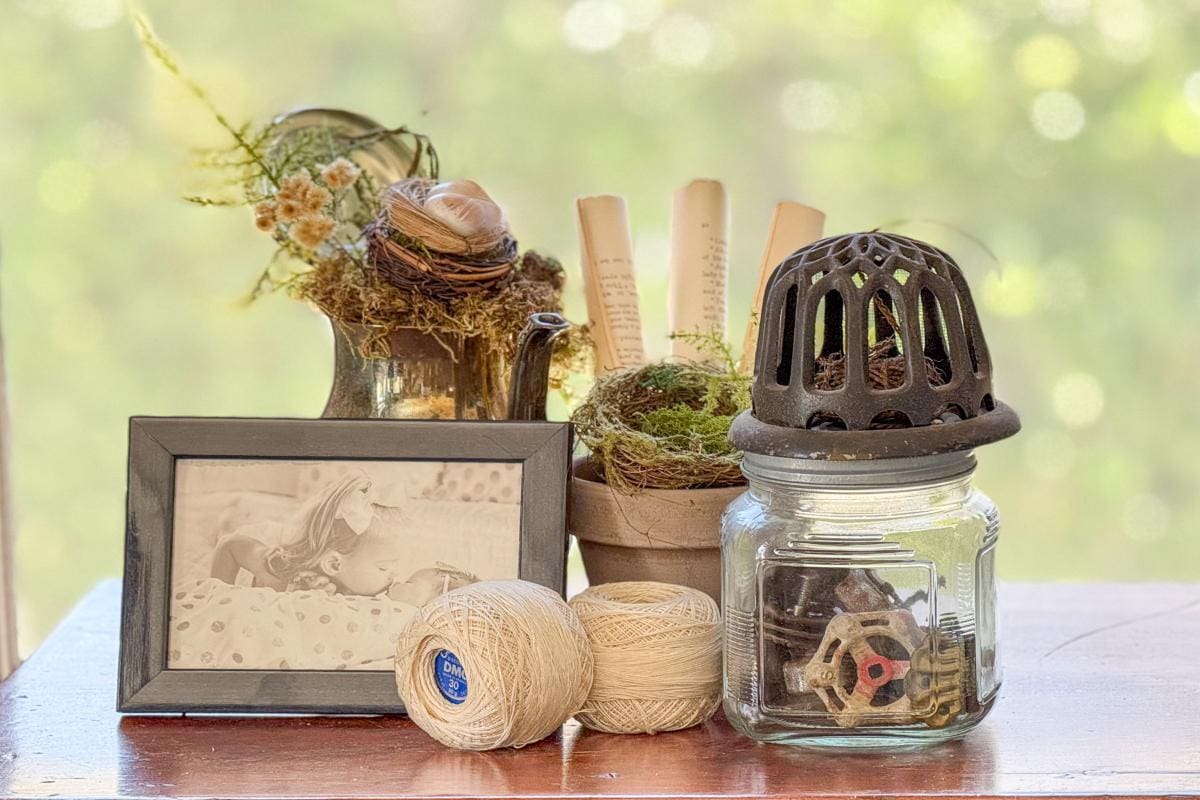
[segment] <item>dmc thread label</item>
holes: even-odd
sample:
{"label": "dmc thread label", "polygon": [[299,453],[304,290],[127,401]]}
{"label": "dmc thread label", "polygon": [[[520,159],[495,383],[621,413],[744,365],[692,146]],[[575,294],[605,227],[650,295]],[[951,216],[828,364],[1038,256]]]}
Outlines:
{"label": "dmc thread label", "polygon": [[453,704],[460,704],[467,698],[468,690],[467,680],[464,668],[454,653],[444,649],[439,651],[435,658],[434,664],[435,678],[440,693],[447,701]]}

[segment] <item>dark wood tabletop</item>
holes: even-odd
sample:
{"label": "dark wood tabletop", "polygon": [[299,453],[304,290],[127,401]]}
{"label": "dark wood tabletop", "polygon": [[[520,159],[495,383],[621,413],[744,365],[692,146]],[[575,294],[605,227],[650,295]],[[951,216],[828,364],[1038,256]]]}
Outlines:
{"label": "dark wood tabletop", "polygon": [[1200,796],[1200,584],[1006,585],[1001,592],[1006,680],[995,711],[964,741],[913,751],[832,754],[750,742],[718,719],[691,730],[648,737],[597,734],[570,723],[559,735],[523,749],[482,754],[444,749],[403,718],[126,717],[114,713],[119,588],[115,582],[97,588],[22,667],[0,686],[0,789],[5,797],[161,798],[698,797],[742,798],[1100,796]]}

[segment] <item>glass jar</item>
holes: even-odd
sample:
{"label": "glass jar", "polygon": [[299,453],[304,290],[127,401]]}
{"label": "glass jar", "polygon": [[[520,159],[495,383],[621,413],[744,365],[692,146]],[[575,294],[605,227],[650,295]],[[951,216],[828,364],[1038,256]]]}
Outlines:
{"label": "glass jar", "polygon": [[970,452],[865,461],[806,460],[746,453],[743,465],[749,489],[728,507],[722,521],[723,608],[725,625],[724,709],[729,722],[742,733],[757,740],[799,744],[869,747],[929,743],[960,737],[979,723],[993,704],[1000,682],[997,648],[994,555],[1000,521],[994,503],[971,485],[975,462]]}

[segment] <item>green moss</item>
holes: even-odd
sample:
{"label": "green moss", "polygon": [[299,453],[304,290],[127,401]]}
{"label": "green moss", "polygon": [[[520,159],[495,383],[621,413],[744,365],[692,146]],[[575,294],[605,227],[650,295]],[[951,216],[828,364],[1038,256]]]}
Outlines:
{"label": "green moss", "polygon": [[716,415],[704,409],[697,409],[681,404],[670,407],[658,409],[640,415],[638,429],[643,433],[684,448],[695,448],[706,454],[719,455],[731,452],[732,448],[728,440],[728,434],[734,415]]}

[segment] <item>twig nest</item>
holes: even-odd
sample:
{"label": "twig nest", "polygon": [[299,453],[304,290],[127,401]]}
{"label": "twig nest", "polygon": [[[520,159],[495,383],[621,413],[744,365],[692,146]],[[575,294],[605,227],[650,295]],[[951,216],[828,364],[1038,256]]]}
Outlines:
{"label": "twig nest", "polygon": [[749,378],[731,370],[704,363],[667,361],[616,371],[597,379],[586,398],[572,415],[577,435],[590,451],[589,460],[606,483],[627,494],[646,489],[717,488],[744,484],[740,452],[729,443],[728,432],[735,415],[749,406]]}
{"label": "twig nest", "polygon": [[472,293],[494,286],[507,276],[517,260],[517,242],[509,231],[503,210],[473,180],[439,183],[423,178],[409,178],[392,184],[384,191],[380,215],[365,231],[370,262],[385,280],[399,288],[441,297]]}
{"label": "twig nest", "polygon": [[583,706],[592,684],[593,664],[591,650],[579,619],[554,591],[520,579],[478,582],[443,594],[421,608],[399,637],[396,660],[397,687],[411,719],[432,737],[450,747],[473,750],[520,747],[547,737]]}
{"label": "twig nest", "polygon": [[617,582],[591,587],[569,601],[584,627],[593,652],[594,678],[585,709],[574,716],[587,727],[610,733],[652,733],[682,729],[701,723],[714,712],[721,699],[721,626],[718,606],[707,594],[692,588],[657,582]]}

